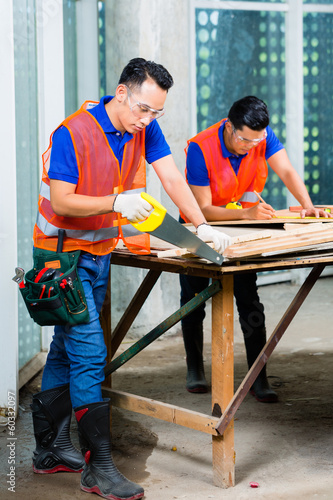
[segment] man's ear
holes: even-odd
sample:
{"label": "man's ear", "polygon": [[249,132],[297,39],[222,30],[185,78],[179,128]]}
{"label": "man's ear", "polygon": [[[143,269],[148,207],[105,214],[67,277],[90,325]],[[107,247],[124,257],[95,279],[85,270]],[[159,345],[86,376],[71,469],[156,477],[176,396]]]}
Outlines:
{"label": "man's ear", "polygon": [[124,84],[119,84],[116,89],[116,91],[115,96],[118,102],[123,102],[126,100],[128,93],[127,95],[127,90]]}
{"label": "man's ear", "polygon": [[228,119],[225,123],[225,127],[228,131],[232,131],[232,126],[230,121]]}

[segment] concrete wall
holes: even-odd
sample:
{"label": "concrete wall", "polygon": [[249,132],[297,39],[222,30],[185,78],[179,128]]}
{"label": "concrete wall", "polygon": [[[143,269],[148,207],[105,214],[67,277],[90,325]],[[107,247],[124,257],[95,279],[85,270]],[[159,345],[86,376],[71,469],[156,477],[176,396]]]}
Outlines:
{"label": "concrete wall", "polygon": [[[185,161],[184,148],[190,131],[189,116],[189,52],[188,1],[166,0],[109,0],[105,3],[106,11],[106,54],[107,76],[107,93],[113,94],[123,67],[134,57],[142,57],[164,65],[174,78],[174,85],[170,90],[166,102],[166,114],[158,121],[170,146],[178,168],[183,172]],[[154,288],[131,331],[135,335],[143,335],[179,307],[179,292],[178,275],[164,274]],[[115,265],[112,269],[112,325],[116,324],[122,311],[131,298],[146,273],[142,270],[117,268]],[[147,191],[163,204],[171,215],[178,218],[178,210],[164,191],[152,167],[148,166]]]}

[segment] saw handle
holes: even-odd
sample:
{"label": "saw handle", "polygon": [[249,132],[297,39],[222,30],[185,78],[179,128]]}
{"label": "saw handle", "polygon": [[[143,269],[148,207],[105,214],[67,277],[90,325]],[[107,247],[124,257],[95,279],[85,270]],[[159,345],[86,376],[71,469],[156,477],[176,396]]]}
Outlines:
{"label": "saw handle", "polygon": [[165,207],[164,207],[156,200],[151,196],[145,192],[141,192],[141,197],[148,202],[154,207],[154,210],[150,213],[149,217],[142,221],[138,222],[131,222],[132,225],[138,230],[142,232],[152,232],[161,225],[164,219],[165,215],[167,211]]}

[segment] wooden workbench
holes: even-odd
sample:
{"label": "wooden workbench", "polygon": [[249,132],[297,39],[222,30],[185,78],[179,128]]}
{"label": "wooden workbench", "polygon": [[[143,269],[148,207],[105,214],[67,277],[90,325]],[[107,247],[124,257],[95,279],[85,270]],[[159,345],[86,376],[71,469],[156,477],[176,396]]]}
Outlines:
{"label": "wooden workbench", "polygon": [[[106,333],[106,341],[109,348],[109,362],[106,368],[107,376],[127,360],[126,356],[111,360],[151,290],[162,272],[210,277],[219,286],[212,296],[212,396],[211,413],[203,414],[179,407],[124,392],[113,390],[105,384],[104,393],[111,398],[111,405],[150,416],[210,434],[212,438],[212,459],[214,485],[221,487],[229,487],[235,485],[234,415],[254,381],[326,265],[333,265],[333,249],[316,250],[304,251],[300,253],[258,258],[250,258],[238,261],[228,261],[220,267],[197,259],[171,258],[159,258],[153,255],[141,256],[131,254],[126,250],[116,250],[112,252],[111,265],[141,268],[150,270],[117,326],[112,333],[112,342],[109,316],[110,306],[106,307],[107,314],[104,318],[104,329]],[[305,267],[313,268],[272,334],[255,362],[234,395],[233,312],[233,274],[238,273],[300,268]],[[181,319],[174,314],[171,321],[166,320],[166,329]],[[161,323],[160,328],[153,329],[149,343],[156,333],[160,335],[165,325]]]}

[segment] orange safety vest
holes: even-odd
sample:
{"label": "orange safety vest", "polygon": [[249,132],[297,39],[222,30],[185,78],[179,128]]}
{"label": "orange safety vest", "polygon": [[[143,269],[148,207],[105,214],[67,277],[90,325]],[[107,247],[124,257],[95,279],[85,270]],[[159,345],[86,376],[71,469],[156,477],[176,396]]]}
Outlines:
{"label": "orange safety vest", "polygon": [[[198,144],[203,154],[208,172],[212,197],[212,205],[217,206],[224,206],[230,202],[239,201],[243,208],[248,208],[258,203],[258,199],[254,192],[262,193],[268,174],[267,164],[265,159],[266,139],[250,150],[246,156],[242,159],[237,177],[232,167],[229,158],[224,158],[222,152],[218,131],[221,126],[221,124],[228,119],[224,119],[205,130],[204,130],[188,141],[185,150],[186,155],[188,147],[191,142]],[[189,221],[181,214],[185,221]]]}
{"label": "orange safety vest", "polygon": [[[145,190],[146,184],[145,139],[145,131],[135,134],[133,138],[125,144],[121,168],[100,125],[87,109],[99,103],[85,101],[79,110],[64,120],[61,125],[65,126],[71,135],[79,171],[79,178],[75,193],[82,195],[101,197],[119,193],[139,193]],[[52,209],[50,199],[50,180],[48,176],[51,153],[53,132],[50,139],[50,144],[47,150],[43,155],[43,173],[39,197],[37,221],[34,230],[34,245],[39,248],[56,251],[58,228],[66,229],[66,237],[64,241],[63,251],[67,252],[79,249],[97,255],[104,255],[110,253],[121,238],[129,250],[134,253],[150,253],[149,235],[139,232],[119,213],[114,213],[85,217],[65,217],[56,215]]]}

